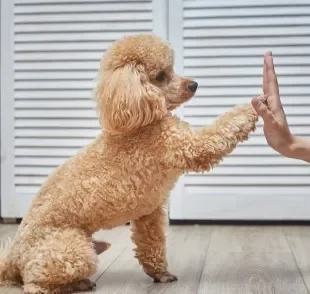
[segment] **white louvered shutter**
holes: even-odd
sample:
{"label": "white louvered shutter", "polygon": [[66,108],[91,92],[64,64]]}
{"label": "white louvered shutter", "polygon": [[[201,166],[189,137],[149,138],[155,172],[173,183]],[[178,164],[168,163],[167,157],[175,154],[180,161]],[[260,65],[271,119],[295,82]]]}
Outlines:
{"label": "white louvered shutter", "polygon": [[[160,6],[150,0],[113,0],[109,1],[103,0],[86,1],[76,0],[14,0],[13,18],[14,86],[14,184],[17,206],[9,211],[5,206],[2,210],[5,216],[22,217],[27,210],[32,199],[47,176],[59,165],[92,140],[99,132],[99,125],[91,95],[101,58],[106,48],[114,41],[127,34],[150,32],[160,33],[163,29],[160,25],[160,14],[155,20],[154,11]],[[8,194],[1,197],[10,197]]]}
{"label": "white louvered shutter", "polygon": [[[181,113],[186,121],[197,127],[212,123],[217,116],[230,109],[237,104],[250,102],[251,98],[262,93],[263,55],[265,51],[272,50],[279,80],[281,96],[292,132],[296,135],[310,137],[310,0],[226,1],[210,0],[206,1],[184,0],[176,0],[181,8],[182,16],[176,24],[170,22],[170,30],[179,60],[183,62],[182,70],[184,75],[195,78],[199,84],[196,96],[184,106]],[[247,142],[239,145],[235,151],[210,173],[201,174],[191,173],[182,178],[182,187],[174,193],[171,210],[171,219],[310,219],[310,165],[303,162],[282,157],[267,146],[261,125]]]}

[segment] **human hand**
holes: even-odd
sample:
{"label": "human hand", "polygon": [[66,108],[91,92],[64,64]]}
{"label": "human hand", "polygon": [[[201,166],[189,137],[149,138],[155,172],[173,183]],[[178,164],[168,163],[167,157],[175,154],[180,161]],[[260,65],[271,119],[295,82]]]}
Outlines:
{"label": "human hand", "polygon": [[286,117],[280,98],[277,76],[274,69],[273,59],[271,52],[267,52],[264,56],[263,86],[264,95],[267,95],[267,100],[263,101],[259,96],[252,99],[252,104],[254,108],[264,121],[264,132],[268,145],[281,154],[288,157],[291,157],[292,150],[296,139],[290,132]]}

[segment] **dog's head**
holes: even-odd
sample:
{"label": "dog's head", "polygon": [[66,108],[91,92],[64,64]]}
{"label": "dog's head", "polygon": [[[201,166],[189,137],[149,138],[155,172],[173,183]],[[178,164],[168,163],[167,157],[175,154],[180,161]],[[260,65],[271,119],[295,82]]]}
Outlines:
{"label": "dog's head", "polygon": [[124,38],[112,44],[103,57],[101,61],[99,76],[99,81],[96,89],[95,96],[101,124],[106,131],[117,132],[129,132],[163,118],[169,112],[188,100],[193,96],[197,88],[198,84],[192,80],[178,75],[174,71],[174,54],[172,49],[168,43],[153,35],[137,35]]}

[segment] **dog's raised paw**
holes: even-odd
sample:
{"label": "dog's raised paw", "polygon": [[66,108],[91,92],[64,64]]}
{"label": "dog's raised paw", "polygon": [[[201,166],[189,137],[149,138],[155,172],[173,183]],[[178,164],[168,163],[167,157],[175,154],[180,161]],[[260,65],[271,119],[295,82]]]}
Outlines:
{"label": "dog's raised paw", "polygon": [[154,282],[157,283],[166,283],[176,281],[179,279],[174,275],[173,275],[168,272],[166,273],[165,273],[155,278],[154,277]]}

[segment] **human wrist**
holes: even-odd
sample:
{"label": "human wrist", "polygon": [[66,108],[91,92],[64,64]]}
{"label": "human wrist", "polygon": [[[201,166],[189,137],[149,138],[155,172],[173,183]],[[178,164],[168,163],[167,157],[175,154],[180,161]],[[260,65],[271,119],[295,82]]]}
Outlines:
{"label": "human wrist", "polygon": [[309,139],[293,136],[291,141],[288,145],[286,149],[281,152],[282,155],[287,157],[306,161],[310,163],[310,141]]}

